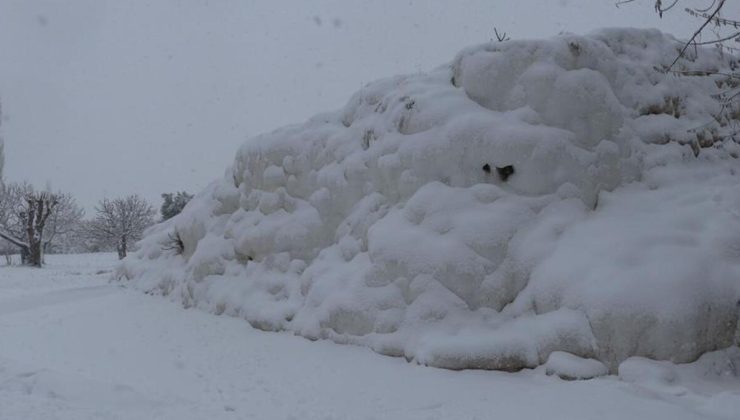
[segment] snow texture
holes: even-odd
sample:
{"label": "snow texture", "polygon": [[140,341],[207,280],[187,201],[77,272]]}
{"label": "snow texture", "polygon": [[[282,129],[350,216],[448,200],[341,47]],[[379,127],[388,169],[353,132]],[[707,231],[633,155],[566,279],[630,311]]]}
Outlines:
{"label": "snow texture", "polygon": [[[73,420],[154,419],[162,420],[245,419],[270,420],[469,420],[496,417],[557,420],[600,419],[736,420],[740,404],[740,350],[736,347],[703,355],[696,363],[679,365],[640,358],[627,359],[619,368],[620,377],[608,376],[586,381],[566,381],[546,374],[545,366],[516,373],[467,371],[459,372],[418,367],[396,358],[382,357],[358,346],[338,346],[326,340],[312,342],[292,335],[257,331],[238,318],[215,316],[129,290],[109,281],[110,270],[117,261],[116,254],[90,255],[48,255],[45,269],[0,266],[0,420],[39,419]],[[669,383],[654,374],[656,368],[670,372]],[[640,369],[629,374],[630,363]],[[560,353],[550,355],[550,363]]]}
{"label": "snow texture", "polygon": [[591,379],[597,377],[606,375],[608,371],[607,367],[602,363],[593,359],[586,359],[561,351],[557,351],[550,354],[545,365],[547,375],[555,375],[563,379],[569,380],[584,379]]}
{"label": "snow texture", "polygon": [[[304,337],[367,346],[380,353],[450,369],[482,368],[512,371],[542,365],[555,350],[601,361],[614,373],[621,362],[635,355],[684,363],[735,343],[740,289],[740,170],[738,145],[722,135],[727,128],[714,95],[726,81],[719,75],[678,76],[660,71],[674,60],[679,42],[655,30],[607,29],[585,36],[563,35],[547,40],[489,43],[462,51],[451,63],[426,74],[393,77],[369,84],[353,96],[344,108],[252,139],[243,145],[224,177],[196,196],[180,215],[151,229],[136,254],[126,259],[115,274],[131,286],[217,314],[241,317],[258,329],[291,331]],[[677,71],[722,70],[738,64],[736,58],[707,49],[679,61]]]}

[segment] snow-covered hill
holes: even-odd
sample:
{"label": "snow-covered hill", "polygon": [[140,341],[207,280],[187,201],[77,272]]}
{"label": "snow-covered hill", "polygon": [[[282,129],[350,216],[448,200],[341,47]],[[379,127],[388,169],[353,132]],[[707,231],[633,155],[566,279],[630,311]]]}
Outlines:
{"label": "snow-covered hill", "polygon": [[464,50],[452,62],[429,73],[395,77],[370,84],[354,95],[345,108],[247,141],[224,177],[197,196],[181,215],[152,229],[137,252],[118,267],[117,276],[135,287],[218,314],[241,317],[260,329],[292,331],[302,336],[368,346],[378,352],[440,367],[514,370],[543,364],[554,350],[599,360],[613,370],[630,355],[687,362],[709,351],[735,344],[740,286],[740,147],[725,136],[736,117],[711,96],[737,84],[719,73],[738,65],[736,58],[707,49],[679,61],[674,69],[691,75],[665,74],[681,43],[656,31],[609,29],[584,36],[562,35],[549,40],[490,43]]}

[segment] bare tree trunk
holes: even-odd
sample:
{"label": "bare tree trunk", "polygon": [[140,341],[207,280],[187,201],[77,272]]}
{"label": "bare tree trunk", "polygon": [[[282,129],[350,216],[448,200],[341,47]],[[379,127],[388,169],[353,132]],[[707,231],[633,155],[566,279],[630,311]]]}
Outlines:
{"label": "bare tree trunk", "polygon": [[28,248],[24,247],[21,247],[20,249],[21,263],[23,265],[27,264],[29,260],[29,252]]}
{"label": "bare tree trunk", "polygon": [[48,253],[50,248],[50,242],[48,241],[43,243],[42,244],[41,249],[42,255],[41,260],[42,264],[46,264],[45,257]]}
{"label": "bare tree trunk", "polygon": [[30,242],[28,252],[28,259],[27,264],[33,266],[37,267],[41,267],[43,262],[42,244],[40,240],[36,240],[34,237]]}
{"label": "bare tree trunk", "polygon": [[41,193],[36,195],[28,195],[26,199],[28,206],[28,213],[26,219],[26,228],[28,240],[28,260],[27,264],[36,267],[41,267],[43,263],[43,232],[47,221],[59,201],[58,197],[52,194],[46,193]]}
{"label": "bare tree trunk", "polygon": [[119,242],[117,248],[119,260],[124,259],[127,255],[127,239],[126,235],[124,235],[120,237]]}

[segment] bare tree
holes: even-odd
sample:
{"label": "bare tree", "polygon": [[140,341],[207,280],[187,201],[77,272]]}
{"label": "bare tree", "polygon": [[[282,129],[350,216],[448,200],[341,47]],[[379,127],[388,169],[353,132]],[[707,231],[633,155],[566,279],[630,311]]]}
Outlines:
{"label": "bare tree", "polygon": [[48,220],[44,233],[44,238],[43,243],[44,253],[50,252],[56,248],[57,253],[59,250],[59,245],[69,241],[72,237],[80,228],[80,224],[84,215],[84,210],[77,204],[75,199],[69,194],[57,193],[58,203]]}
{"label": "bare tree", "polygon": [[4,185],[0,205],[0,238],[4,239],[20,249],[21,259],[24,264],[41,267],[43,260],[44,229],[59,203],[59,195],[48,192],[35,191],[29,183]]}
{"label": "bare tree", "polygon": [[115,240],[97,233],[94,228],[95,224],[95,220],[81,220],[78,229],[75,229],[69,236],[69,244],[67,249],[75,253],[87,253],[110,252],[116,250],[116,245]]}
{"label": "bare tree", "polygon": [[[84,213],[70,194],[60,193],[39,192],[34,190],[33,186],[27,183],[19,183],[0,187],[0,237],[17,248],[21,255],[23,263],[38,266],[43,264],[43,255],[51,250],[53,246],[64,240],[68,239],[79,226]],[[34,258],[40,258],[40,263]]]}
{"label": "bare tree", "polygon": [[112,200],[104,199],[96,206],[97,215],[87,226],[91,238],[98,243],[109,243],[115,241],[119,259],[125,258],[130,244],[140,239],[145,229],[154,223],[154,217],[156,213],[153,207],[137,194]]}

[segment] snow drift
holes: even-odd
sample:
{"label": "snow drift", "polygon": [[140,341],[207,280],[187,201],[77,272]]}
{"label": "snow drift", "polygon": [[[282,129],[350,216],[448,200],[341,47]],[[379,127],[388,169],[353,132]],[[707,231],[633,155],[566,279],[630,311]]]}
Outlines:
{"label": "snow drift", "polygon": [[491,43],[463,50],[452,62],[429,73],[395,77],[371,83],[353,96],[344,109],[252,139],[242,146],[226,176],[199,194],[178,217],[150,229],[138,252],[125,260],[116,273],[134,287],[218,314],[242,317],[258,329],[291,331],[308,338],[365,345],[378,352],[440,367],[514,370],[541,365],[556,351],[599,360],[614,371],[619,363],[632,355],[687,363],[710,351],[735,344],[740,292],[740,149],[727,135],[737,115],[712,96],[737,85],[721,72],[738,65],[736,58],[714,50],[693,51],[674,68],[686,74],[665,73],[681,44],[656,30],[611,29],[584,36],[562,35],[549,40]]}

